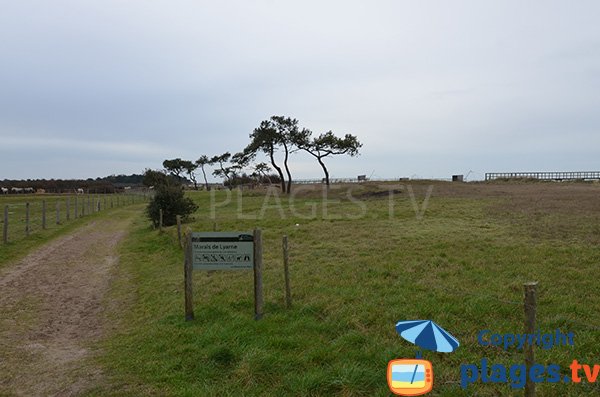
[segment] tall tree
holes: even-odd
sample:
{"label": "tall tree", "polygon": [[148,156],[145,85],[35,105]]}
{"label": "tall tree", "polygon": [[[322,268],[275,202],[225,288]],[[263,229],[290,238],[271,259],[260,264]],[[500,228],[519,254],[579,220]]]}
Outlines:
{"label": "tall tree", "polygon": [[220,155],[214,156],[209,160],[213,164],[218,164],[220,168],[218,168],[213,171],[213,175],[217,177],[222,177],[225,181],[225,185],[232,189],[232,182],[231,178],[233,170],[231,166],[226,165],[231,158],[231,155],[228,151]]}
{"label": "tall tree", "polygon": [[[298,134],[298,120],[282,116],[273,116],[268,120],[262,121],[259,127],[250,135],[252,141],[243,152],[252,157],[259,151],[261,151],[268,155],[272,166],[280,176],[282,192],[291,193],[292,178],[288,163],[289,155],[293,150],[294,143],[291,138]],[[274,154],[279,148],[283,148],[284,157],[283,160],[283,166],[287,175],[287,184],[281,167],[276,163]]]}
{"label": "tall tree", "polygon": [[198,165],[194,162],[187,160],[183,160],[181,164],[182,164],[183,169],[187,174],[189,178],[193,183],[194,185],[194,189],[198,190],[196,177],[194,172],[198,167]]}
{"label": "tall tree", "polygon": [[250,137],[252,140],[248,146],[244,149],[244,153],[250,158],[255,157],[259,151],[265,153],[269,158],[271,164],[278,174],[280,178],[282,192],[286,192],[286,185],[284,176],[281,167],[275,162],[275,153],[279,144],[280,139],[277,130],[269,119],[260,123],[259,127],[254,130]]}
{"label": "tall tree", "polygon": [[293,137],[298,134],[298,120],[282,116],[272,116],[271,120],[278,133],[279,144],[284,148],[284,165],[288,178],[286,192],[290,195],[292,180],[291,173],[288,164],[289,153],[293,150]]}
{"label": "tall tree", "polygon": [[352,157],[359,154],[359,150],[362,146],[355,135],[347,134],[342,138],[335,136],[331,130],[316,137],[312,138],[312,132],[306,128],[301,131],[295,132],[292,137],[293,143],[300,149],[305,151],[317,159],[324,172],[325,176],[326,186],[330,185],[328,170],[323,160],[325,157],[333,155],[349,155]]}
{"label": "tall tree", "polygon": [[145,186],[150,187],[163,186],[167,186],[171,185],[171,180],[173,177],[164,173],[163,171],[158,171],[149,169],[145,169],[142,182]]}
{"label": "tall tree", "polygon": [[178,179],[182,178],[181,174],[185,171],[184,162],[185,161],[180,158],[176,158],[174,159],[167,159],[163,161],[163,166],[170,174],[174,176]]}
{"label": "tall tree", "polygon": [[247,153],[243,152],[238,152],[231,156],[230,163],[229,167],[227,169],[230,174],[230,180],[233,185],[237,185],[239,183],[244,183],[244,179],[248,179],[246,175],[242,174],[240,179],[240,173],[243,169],[247,167],[250,162],[251,158]]}
{"label": "tall tree", "polygon": [[201,155],[198,160],[197,159],[195,163],[201,168],[203,175],[205,183],[206,190],[209,191],[210,187],[207,180],[206,173],[204,167],[206,165],[211,165],[213,164],[209,158],[205,155]]}

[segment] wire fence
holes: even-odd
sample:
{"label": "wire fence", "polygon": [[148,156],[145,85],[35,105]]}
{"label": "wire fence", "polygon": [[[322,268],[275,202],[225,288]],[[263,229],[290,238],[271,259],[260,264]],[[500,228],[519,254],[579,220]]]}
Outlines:
{"label": "wire fence", "polygon": [[[515,294],[511,289],[507,296],[502,296],[491,293],[487,293],[475,292],[462,289],[452,289],[447,287],[435,286],[429,286],[429,291],[436,292],[449,296],[460,296],[467,300],[470,298],[478,298],[489,302],[492,301],[505,305],[513,305],[516,310],[523,310],[526,306],[523,298],[523,294],[519,293]],[[592,331],[600,331],[600,325],[569,317],[562,319],[569,325],[575,325],[580,328]],[[182,237],[183,233],[181,219],[178,215],[178,223],[173,227],[177,229],[175,242],[182,250],[184,246]],[[287,236],[282,236],[285,243],[282,244],[286,247],[284,251],[284,259],[282,257],[282,264],[288,260],[285,257],[287,254]],[[545,298],[545,292],[539,290],[538,294],[542,302]],[[212,230],[217,232],[217,224],[213,220],[212,225]],[[160,232],[163,232],[162,227]]]}
{"label": "wire fence", "polygon": [[63,227],[73,220],[115,208],[147,201],[148,194],[132,193],[108,194],[47,195],[36,195],[8,196],[0,197],[0,203],[2,210],[0,217],[0,223],[2,231],[2,243],[7,244],[19,241],[28,237],[33,234],[48,230],[55,230]]}
{"label": "wire fence", "polygon": [[[478,298],[487,301],[493,301],[498,303],[518,306],[522,308],[524,307],[524,300],[519,300],[509,299],[489,293],[483,293],[461,290],[453,290],[446,287],[431,287],[431,291],[436,291],[451,296],[458,296],[465,297],[465,299],[472,298]],[[600,326],[593,323],[583,321],[570,317],[561,319],[570,325],[576,325],[579,327],[592,331],[600,331]],[[542,302],[549,297],[542,291],[538,291],[538,300]],[[514,294],[514,291],[512,294],[513,297],[522,296],[522,294]],[[516,307],[515,310],[519,310]]]}

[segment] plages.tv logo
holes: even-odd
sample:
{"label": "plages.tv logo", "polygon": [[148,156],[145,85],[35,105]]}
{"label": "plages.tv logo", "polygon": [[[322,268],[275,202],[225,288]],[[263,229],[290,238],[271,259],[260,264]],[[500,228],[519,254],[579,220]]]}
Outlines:
{"label": "plages.tv logo", "polygon": [[[390,391],[397,395],[404,396],[416,396],[425,394],[431,391],[433,387],[433,368],[431,362],[423,359],[420,350],[416,354],[416,359],[396,359],[389,361],[387,369],[387,380]],[[396,325],[396,330],[401,337],[423,349],[439,352],[446,353],[454,351],[459,345],[459,341],[453,336],[431,320],[411,320],[409,321],[399,321]]]}
{"label": "plages.tv logo", "polygon": [[387,373],[388,385],[391,391],[397,395],[408,396],[415,396],[425,394],[432,390],[433,384],[433,368],[429,361],[421,359],[393,359],[388,364],[388,369]]}

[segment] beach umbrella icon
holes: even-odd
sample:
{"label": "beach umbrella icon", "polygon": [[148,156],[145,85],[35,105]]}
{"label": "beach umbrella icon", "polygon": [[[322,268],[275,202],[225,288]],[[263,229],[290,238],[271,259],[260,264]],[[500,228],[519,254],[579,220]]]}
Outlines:
{"label": "beach umbrella icon", "polygon": [[453,336],[431,320],[412,320],[408,321],[399,321],[396,325],[396,330],[401,337],[423,349],[446,353],[454,351],[459,345],[459,341]]}

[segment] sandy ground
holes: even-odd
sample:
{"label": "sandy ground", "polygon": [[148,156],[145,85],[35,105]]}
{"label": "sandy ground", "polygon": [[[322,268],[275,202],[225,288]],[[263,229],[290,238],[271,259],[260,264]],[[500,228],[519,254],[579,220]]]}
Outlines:
{"label": "sandy ground", "polygon": [[112,269],[119,263],[115,247],[124,236],[130,219],[103,219],[92,222],[69,235],[52,241],[11,266],[0,271],[0,396],[68,396],[79,395],[102,382],[103,374],[91,359],[94,353],[90,346],[102,336],[104,326],[103,301],[111,282]]}

